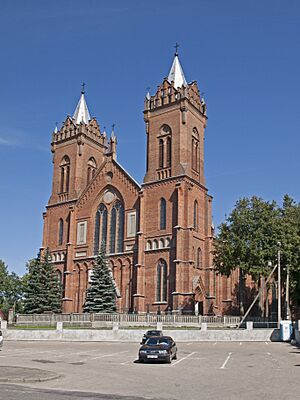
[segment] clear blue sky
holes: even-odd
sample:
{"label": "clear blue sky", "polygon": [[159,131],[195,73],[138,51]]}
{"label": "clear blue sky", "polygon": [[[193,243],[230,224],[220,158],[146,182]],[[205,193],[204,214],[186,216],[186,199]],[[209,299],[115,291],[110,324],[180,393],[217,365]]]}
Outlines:
{"label": "clear blue sky", "polygon": [[200,90],[205,93],[208,110],[208,123],[205,142],[205,162],[207,185],[214,198],[213,214],[216,227],[229,214],[238,198],[255,194],[269,200],[280,201],[286,192],[300,201],[300,156],[300,2],[296,0],[247,0],[185,0],[126,0],[69,0],[0,0],[0,118],[0,256],[10,268],[20,274],[24,274],[26,261],[35,256],[42,242],[42,213],[50,195],[52,174],[52,167],[50,147],[51,135],[57,120],[60,125],[67,115],[73,113],[80,94],[81,82],[86,82],[86,97],[91,114],[97,117],[99,125],[109,127],[115,122],[118,141],[118,161],[141,183],[145,169],[145,133],[142,111],[145,92],[148,85],[153,93],[171,67],[175,42],[180,42],[179,55],[187,80],[197,80]]}

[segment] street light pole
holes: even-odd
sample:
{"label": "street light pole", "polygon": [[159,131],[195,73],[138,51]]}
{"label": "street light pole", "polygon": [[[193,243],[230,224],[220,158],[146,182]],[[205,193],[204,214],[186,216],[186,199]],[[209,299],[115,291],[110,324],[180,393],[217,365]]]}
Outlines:
{"label": "street light pole", "polygon": [[289,269],[289,265],[287,265],[287,269],[286,286],[286,300],[285,298],[286,306],[286,319],[289,320],[290,320],[290,315],[289,298],[289,276],[290,272]]}
{"label": "street light pole", "polygon": [[277,258],[278,258],[277,262],[278,272],[278,328],[280,328],[281,312],[281,273],[280,256],[281,256],[280,251],[281,242],[278,242],[278,249]]}

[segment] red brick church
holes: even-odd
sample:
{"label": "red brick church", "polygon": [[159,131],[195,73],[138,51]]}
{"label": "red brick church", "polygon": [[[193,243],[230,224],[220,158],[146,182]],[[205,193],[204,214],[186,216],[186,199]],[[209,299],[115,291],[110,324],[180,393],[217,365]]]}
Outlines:
{"label": "red brick church", "polygon": [[147,94],[145,100],[144,117],[147,140],[146,159],[146,173],[142,184],[137,183],[117,160],[117,140],[113,131],[109,139],[95,118],[90,117],[83,89],[73,117],[67,116],[62,128],[54,130],[51,146],[54,167],[53,174],[52,192],[44,217],[43,248],[49,247],[53,263],[62,281],[64,290],[63,312],[82,312],[86,291],[96,255],[103,240],[106,245],[108,261],[114,278],[117,306],[119,312],[198,312],[202,314],[214,313],[221,314],[232,304],[232,278],[220,277],[212,266],[212,243],[214,234],[211,215],[212,199],[206,186],[204,171],[204,134],[207,120],[205,100],[200,95],[196,80],[188,84],[176,52],[168,77],[164,78],[154,95]]}

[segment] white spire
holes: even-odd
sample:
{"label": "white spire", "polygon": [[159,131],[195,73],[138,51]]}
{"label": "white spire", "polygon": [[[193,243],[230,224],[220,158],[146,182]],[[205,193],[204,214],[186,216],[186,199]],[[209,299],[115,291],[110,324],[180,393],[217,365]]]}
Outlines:
{"label": "white spire", "polygon": [[177,51],[176,51],[172,66],[169,73],[168,78],[168,80],[171,84],[172,80],[174,82],[174,86],[177,90],[177,88],[182,86],[182,85],[186,86],[187,84],[187,82],[185,78],[184,73],[179,60]]}
{"label": "white spire", "polygon": [[82,122],[86,124],[87,124],[90,119],[91,119],[88,109],[85,99],[84,94],[84,83],[82,86],[81,96],[74,113],[73,118],[74,119],[76,124],[80,124]]}

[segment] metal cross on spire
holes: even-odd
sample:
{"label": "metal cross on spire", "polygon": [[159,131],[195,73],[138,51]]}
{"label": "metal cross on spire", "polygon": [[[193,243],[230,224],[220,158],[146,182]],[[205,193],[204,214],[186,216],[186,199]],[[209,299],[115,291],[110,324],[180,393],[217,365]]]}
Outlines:
{"label": "metal cross on spire", "polygon": [[176,41],[175,47],[174,45],[175,51],[175,56],[178,56],[178,51],[179,45]]}
{"label": "metal cross on spire", "polygon": [[82,86],[82,88],[81,93],[84,94],[85,92],[85,84],[83,81]]}

